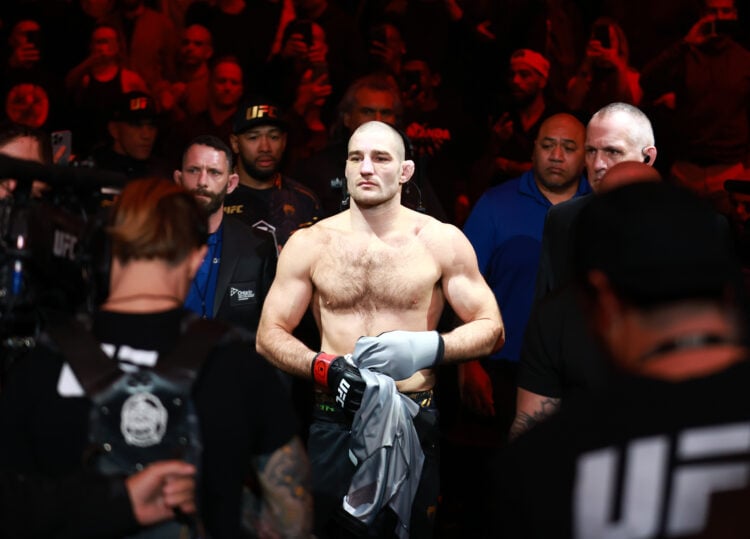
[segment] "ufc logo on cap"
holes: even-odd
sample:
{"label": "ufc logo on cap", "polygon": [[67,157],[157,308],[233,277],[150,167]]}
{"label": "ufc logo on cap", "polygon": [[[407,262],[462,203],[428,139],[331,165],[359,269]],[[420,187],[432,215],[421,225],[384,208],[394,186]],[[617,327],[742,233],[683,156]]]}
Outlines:
{"label": "ufc logo on cap", "polygon": [[256,105],[249,107],[246,111],[246,119],[250,120],[267,117],[274,118],[278,118],[277,107],[270,105]]}

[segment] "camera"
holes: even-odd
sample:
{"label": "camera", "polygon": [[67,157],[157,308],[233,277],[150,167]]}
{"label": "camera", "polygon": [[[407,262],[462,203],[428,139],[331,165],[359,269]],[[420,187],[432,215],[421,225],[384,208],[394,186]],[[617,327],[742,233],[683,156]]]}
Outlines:
{"label": "camera", "polygon": [[[102,190],[106,185],[123,186],[126,178],[100,171],[68,166],[46,166],[36,163],[0,155],[0,178],[15,178],[17,185],[11,196],[0,201],[0,347],[4,353],[0,357],[3,363],[11,362],[13,353],[31,347],[42,328],[47,313],[60,312],[77,313],[92,309],[102,298],[108,270],[103,222],[106,214],[102,209]],[[39,179],[50,187],[40,199],[30,196],[31,181]],[[0,380],[7,365],[0,366]]]}

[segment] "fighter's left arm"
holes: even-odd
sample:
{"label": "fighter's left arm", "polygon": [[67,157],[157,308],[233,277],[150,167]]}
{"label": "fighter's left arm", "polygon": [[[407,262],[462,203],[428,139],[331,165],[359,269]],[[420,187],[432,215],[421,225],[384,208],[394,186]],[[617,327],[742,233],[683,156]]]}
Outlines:
{"label": "fighter's left arm", "polygon": [[442,335],[444,343],[444,361],[462,361],[485,356],[499,349],[505,342],[504,327],[498,305],[494,295],[480,272],[475,253],[469,241],[459,229],[451,225],[440,224],[441,248],[436,255],[440,264],[442,272],[441,282],[445,298],[463,324]]}

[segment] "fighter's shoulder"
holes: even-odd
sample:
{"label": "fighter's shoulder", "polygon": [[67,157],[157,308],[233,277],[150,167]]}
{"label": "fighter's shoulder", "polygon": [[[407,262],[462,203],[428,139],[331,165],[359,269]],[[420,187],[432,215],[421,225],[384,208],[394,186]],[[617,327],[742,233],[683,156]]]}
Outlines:
{"label": "fighter's shoulder", "polygon": [[310,226],[296,230],[290,237],[284,248],[290,245],[297,246],[304,246],[307,250],[312,245],[318,245],[328,243],[333,235],[335,235],[337,230],[341,230],[343,223],[341,213],[325,218],[317,222]]}
{"label": "fighter's shoulder", "polygon": [[438,252],[442,252],[446,246],[454,244],[456,242],[468,242],[468,240],[461,230],[453,224],[443,222],[427,215],[420,214],[415,220],[415,229],[417,238],[425,244],[429,248],[438,250]]}

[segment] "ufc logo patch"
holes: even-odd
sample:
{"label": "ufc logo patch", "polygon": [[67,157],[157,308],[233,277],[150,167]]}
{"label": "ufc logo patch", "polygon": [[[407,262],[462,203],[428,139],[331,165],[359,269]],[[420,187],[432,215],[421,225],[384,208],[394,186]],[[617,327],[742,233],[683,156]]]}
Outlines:
{"label": "ufc logo patch", "polygon": [[337,389],[336,401],[343,409],[350,385],[346,379],[342,379]]}

